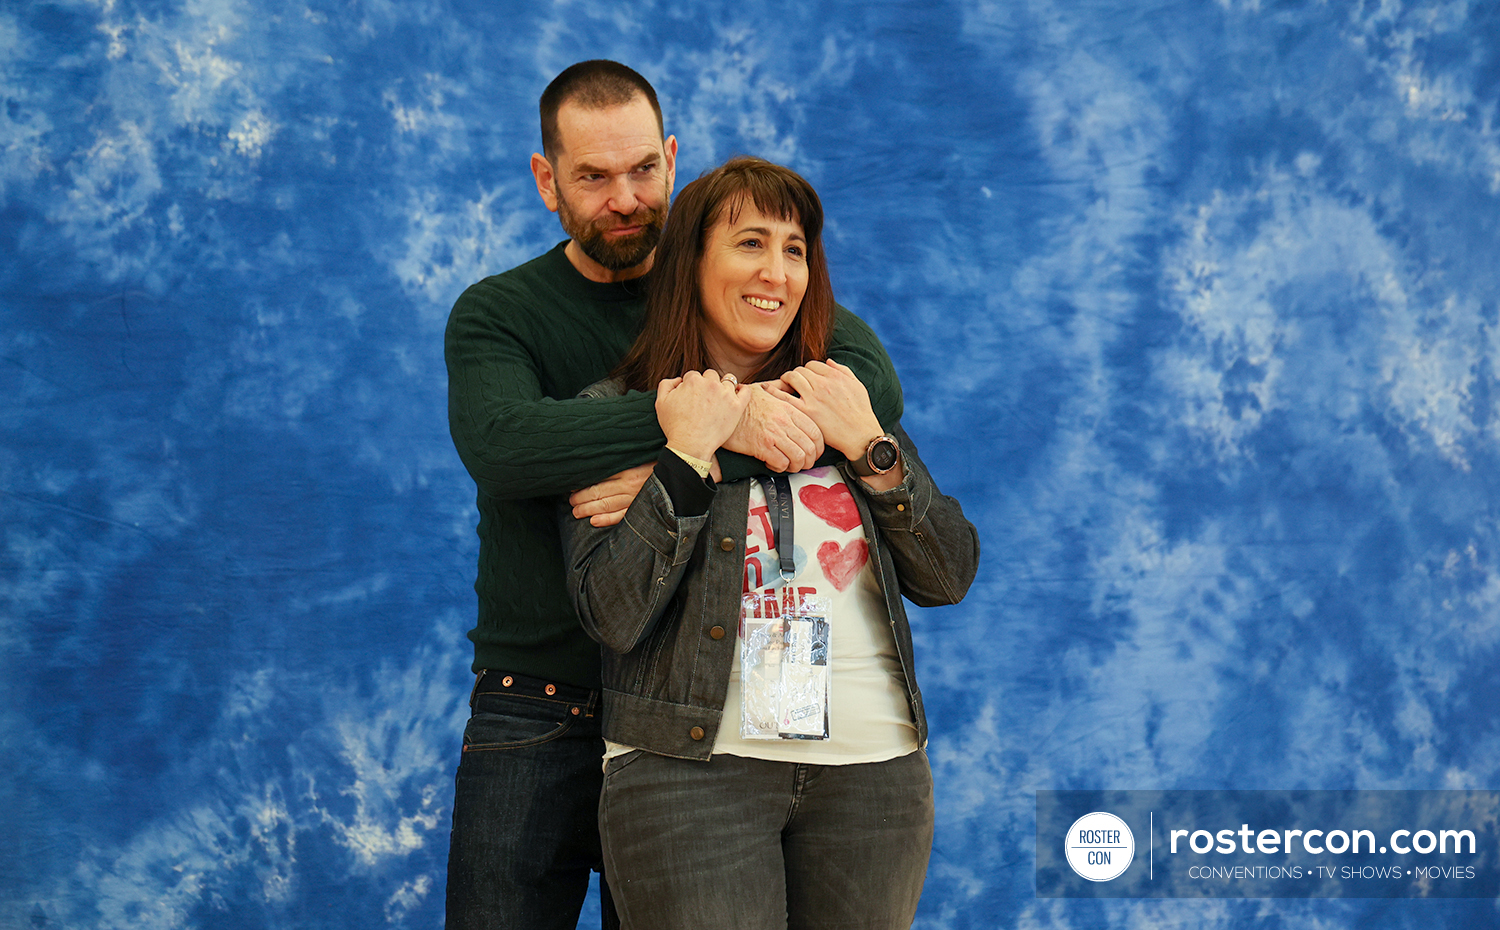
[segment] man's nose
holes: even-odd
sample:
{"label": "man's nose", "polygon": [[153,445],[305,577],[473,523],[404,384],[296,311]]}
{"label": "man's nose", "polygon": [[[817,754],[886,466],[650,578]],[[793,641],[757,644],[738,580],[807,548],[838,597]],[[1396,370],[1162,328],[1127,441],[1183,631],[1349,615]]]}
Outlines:
{"label": "man's nose", "polygon": [[635,213],[640,203],[634,186],[628,177],[622,176],[616,179],[610,192],[609,207],[613,212],[623,215],[629,215]]}

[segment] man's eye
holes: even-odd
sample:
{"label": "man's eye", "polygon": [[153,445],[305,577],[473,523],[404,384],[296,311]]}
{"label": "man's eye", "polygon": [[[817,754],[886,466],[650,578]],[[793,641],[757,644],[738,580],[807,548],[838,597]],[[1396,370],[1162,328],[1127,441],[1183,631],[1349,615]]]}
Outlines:
{"label": "man's eye", "polygon": [[656,164],[652,163],[653,164],[643,165],[636,169],[637,174],[648,175],[656,170]]}

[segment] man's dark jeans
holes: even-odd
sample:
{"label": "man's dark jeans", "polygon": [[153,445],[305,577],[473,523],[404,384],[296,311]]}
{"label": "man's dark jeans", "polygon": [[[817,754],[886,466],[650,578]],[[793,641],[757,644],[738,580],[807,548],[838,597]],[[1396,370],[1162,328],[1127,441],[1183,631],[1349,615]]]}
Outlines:
{"label": "man's dark jeans", "polygon": [[[488,670],[476,682],[456,783],[447,883],[447,930],[574,930],[587,890],[590,871],[603,870],[596,820],[603,750],[596,692]],[[607,930],[619,927],[608,890],[601,879],[602,925]]]}

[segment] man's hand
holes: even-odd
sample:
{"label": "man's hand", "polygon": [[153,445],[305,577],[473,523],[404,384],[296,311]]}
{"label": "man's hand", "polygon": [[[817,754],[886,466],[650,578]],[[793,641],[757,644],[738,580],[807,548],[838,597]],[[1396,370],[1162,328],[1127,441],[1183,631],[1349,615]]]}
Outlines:
{"label": "man's hand", "polygon": [[631,503],[654,469],[654,461],[625,470],[598,483],[573,493],[568,499],[575,519],[589,519],[593,526],[600,527],[615,525],[622,520]]}
{"label": "man's hand", "polygon": [[823,435],[811,418],[791,404],[777,398],[759,384],[745,386],[750,390],[750,403],[735,430],[723,444],[723,448],[760,459],[774,472],[798,472],[812,467],[824,450]]}

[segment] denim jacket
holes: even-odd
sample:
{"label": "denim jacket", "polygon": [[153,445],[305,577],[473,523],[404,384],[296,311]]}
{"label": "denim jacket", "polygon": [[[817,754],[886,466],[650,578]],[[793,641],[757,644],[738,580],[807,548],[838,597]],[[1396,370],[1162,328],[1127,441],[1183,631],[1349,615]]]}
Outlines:
{"label": "denim jacket", "polygon": [[[666,756],[707,761],[722,719],[740,612],[751,478],[719,485],[707,514],[678,518],[661,480],[651,475],[618,525],[600,528],[573,518],[565,503],[559,508],[569,593],[585,630],[603,645],[604,738]],[[906,476],[900,487],[876,493],[839,464],[859,512],[891,622],[919,744],[926,746],[928,729],[915,673],[911,634],[901,595],[924,607],[958,603],[975,577],[979,552],[978,533],[955,500],[940,494],[910,440],[898,426],[891,432],[900,445]]]}

